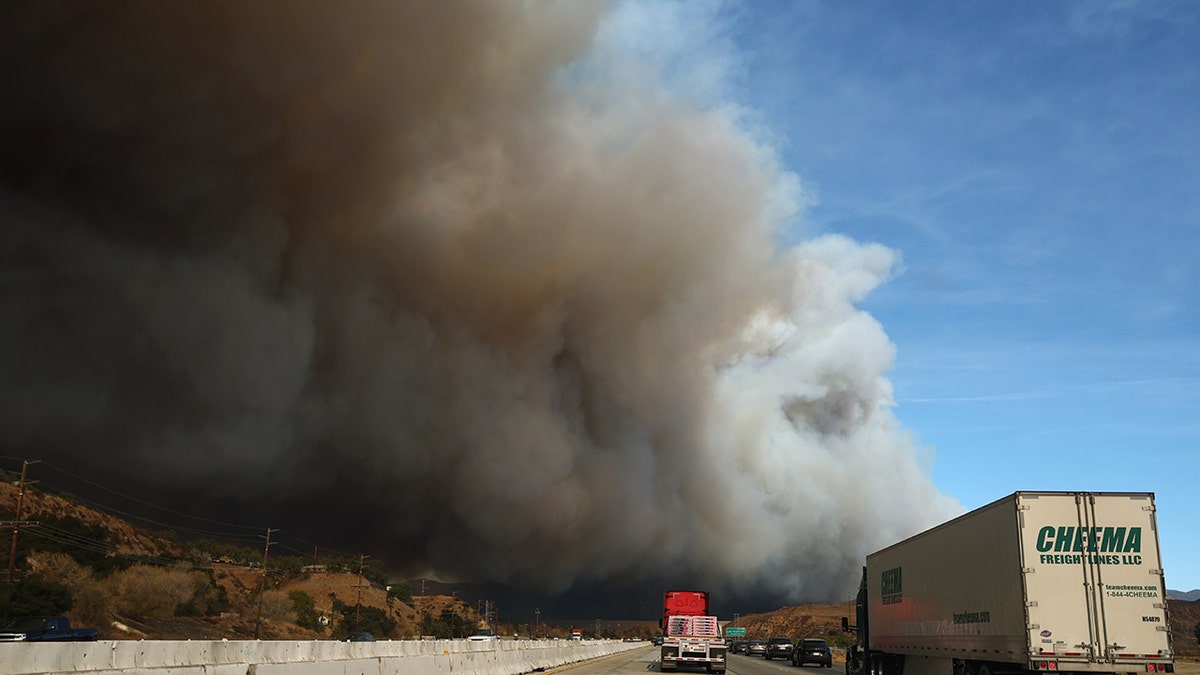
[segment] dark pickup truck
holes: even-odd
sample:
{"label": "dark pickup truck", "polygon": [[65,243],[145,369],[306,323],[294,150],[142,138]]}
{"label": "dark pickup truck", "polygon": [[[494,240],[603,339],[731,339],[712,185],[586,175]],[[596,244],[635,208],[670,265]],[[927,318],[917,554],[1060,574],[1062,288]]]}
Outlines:
{"label": "dark pickup truck", "polygon": [[15,642],[22,641],[26,642],[43,641],[96,641],[98,637],[98,630],[93,628],[80,628],[72,629],[67,618],[59,616],[47,617],[23,617],[12,621],[0,628],[0,642]]}

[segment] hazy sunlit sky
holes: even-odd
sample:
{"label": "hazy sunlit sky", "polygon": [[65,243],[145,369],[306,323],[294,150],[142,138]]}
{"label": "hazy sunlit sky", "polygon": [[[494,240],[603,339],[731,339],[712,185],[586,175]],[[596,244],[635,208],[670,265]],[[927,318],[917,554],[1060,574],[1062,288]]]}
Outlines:
{"label": "hazy sunlit sky", "polygon": [[678,75],[674,86],[722,105],[744,106],[743,118],[797,176],[810,203],[790,235],[800,239],[832,231],[895,249],[904,261],[894,278],[863,303],[897,346],[893,380],[897,416],[932,452],[932,475],[941,489],[971,509],[1020,490],[1155,491],[1167,586],[1182,591],[1200,587],[1200,539],[1194,525],[1200,510],[1200,268],[1200,4],[1184,2],[810,2],[625,4],[619,16],[626,32],[646,39],[647,58],[677,59],[664,67]]}

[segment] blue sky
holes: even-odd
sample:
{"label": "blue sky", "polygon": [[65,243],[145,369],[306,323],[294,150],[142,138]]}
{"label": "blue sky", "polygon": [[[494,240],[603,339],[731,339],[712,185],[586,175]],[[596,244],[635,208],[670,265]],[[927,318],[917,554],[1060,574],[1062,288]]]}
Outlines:
{"label": "blue sky", "polygon": [[1167,585],[1184,591],[1200,587],[1200,539],[1195,528],[1200,502],[1200,234],[1200,3],[1118,2],[804,2],[705,4],[714,24],[690,45],[720,67],[722,93],[748,108],[745,117],[777,148],[786,169],[797,174],[812,202],[789,236],[802,239],[833,231],[888,246],[903,256],[897,275],[862,305],[881,323],[898,350],[892,378],[899,419],[936,453],[932,476],[940,488],[971,509],[1017,490],[1155,491]]}

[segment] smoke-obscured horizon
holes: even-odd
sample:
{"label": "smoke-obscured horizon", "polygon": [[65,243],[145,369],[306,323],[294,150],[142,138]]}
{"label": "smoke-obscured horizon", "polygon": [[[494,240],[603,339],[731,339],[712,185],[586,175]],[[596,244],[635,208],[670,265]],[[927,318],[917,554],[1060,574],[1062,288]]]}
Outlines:
{"label": "smoke-obscured horizon", "polygon": [[256,521],[317,523],[345,546],[367,543],[400,569],[552,590],[653,578],[816,601],[845,599],[866,552],[932,524],[957,507],[931,484],[927,455],[890,412],[893,348],[880,325],[855,305],[893,272],[894,252],[833,235],[781,246],[803,198],[796,182],[727,107],[696,103],[626,69],[616,40],[605,40],[606,3],[247,3],[37,2],[4,7],[0,46],[9,64],[1,97],[2,336],[3,454],[55,458],[114,484]]}

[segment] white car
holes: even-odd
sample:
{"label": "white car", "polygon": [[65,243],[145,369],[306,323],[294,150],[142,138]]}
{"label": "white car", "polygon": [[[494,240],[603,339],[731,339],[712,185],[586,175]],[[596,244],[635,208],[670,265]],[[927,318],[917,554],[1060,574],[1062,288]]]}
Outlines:
{"label": "white car", "polygon": [[482,629],[467,638],[470,641],[478,641],[482,642],[487,641],[495,641],[499,640],[499,636],[496,635],[493,630],[487,629]]}

